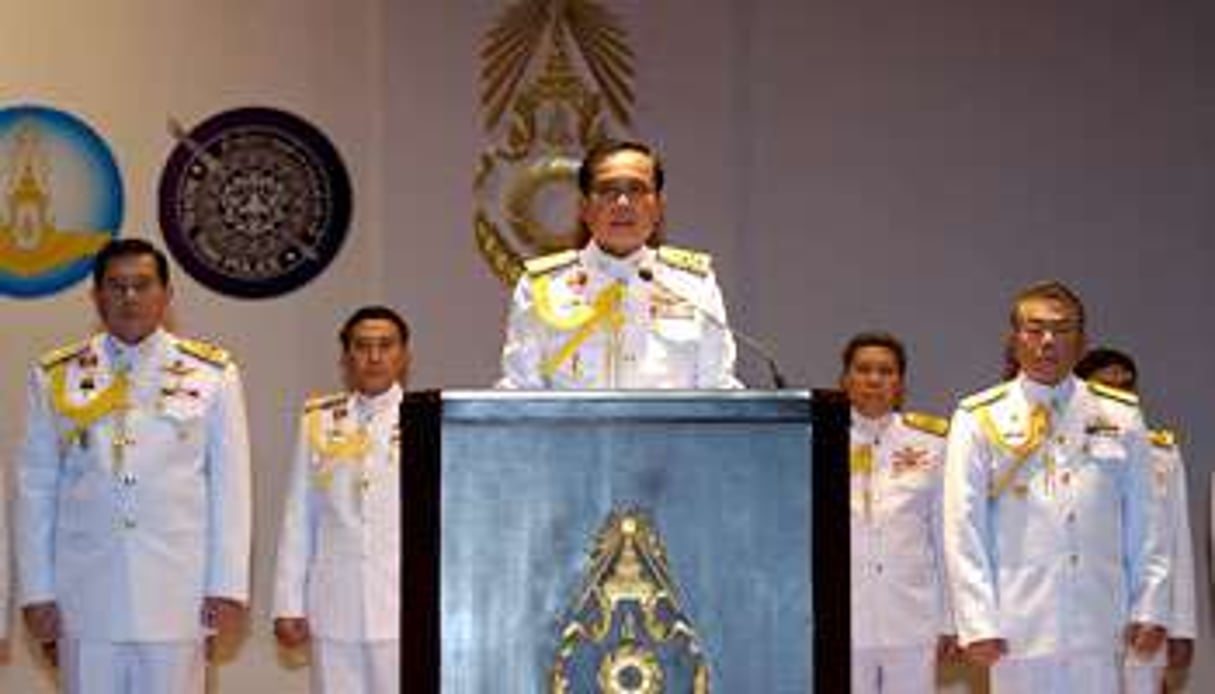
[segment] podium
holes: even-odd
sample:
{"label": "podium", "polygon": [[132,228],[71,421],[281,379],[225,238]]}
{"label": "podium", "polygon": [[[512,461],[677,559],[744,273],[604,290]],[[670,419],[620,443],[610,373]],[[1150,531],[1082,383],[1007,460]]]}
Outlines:
{"label": "podium", "polygon": [[402,680],[405,691],[451,694],[522,694],[568,692],[712,692],[783,694],[848,691],[848,405],[835,391],[631,391],[593,392],[424,391],[407,394],[402,406],[403,583]]}

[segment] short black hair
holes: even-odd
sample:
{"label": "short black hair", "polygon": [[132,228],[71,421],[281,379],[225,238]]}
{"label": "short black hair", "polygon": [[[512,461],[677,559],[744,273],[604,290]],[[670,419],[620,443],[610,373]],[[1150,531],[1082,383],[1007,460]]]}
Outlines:
{"label": "short black hair", "polygon": [[170,272],[167,258],[164,253],[147,240],[139,238],[122,238],[111,240],[105,244],[95,257],[92,272],[92,279],[94,288],[98,289],[102,288],[109,263],[120,258],[149,256],[153,258],[155,262],[157,275],[162,285],[168,287],[170,280]]}
{"label": "short black hair", "polygon": [[589,196],[594,183],[595,172],[605,159],[617,153],[625,151],[637,152],[649,158],[652,164],[654,192],[661,193],[665,182],[665,176],[661,158],[654,148],[644,143],[637,141],[608,139],[591,147],[584,157],[578,170],[577,177],[579,189],[583,196]]}
{"label": "short black hair", "polygon": [[1022,305],[1032,300],[1052,300],[1069,305],[1075,313],[1080,331],[1085,332],[1086,314],[1084,305],[1078,294],[1062,282],[1058,280],[1046,280],[1033,283],[1019,291],[1014,297],[1010,312],[1010,324],[1013,330],[1020,329],[1020,310]]}
{"label": "short black hair", "polygon": [[385,320],[394,324],[398,332],[403,345],[408,345],[410,338],[410,329],[406,321],[394,310],[384,305],[367,305],[358,309],[345,320],[339,333],[339,341],[344,352],[349,350],[354,328],[361,322],[369,320]]}
{"label": "short black hair", "polygon": [[1131,386],[1137,382],[1138,374],[1137,366],[1133,358],[1129,354],[1110,347],[1097,347],[1089,351],[1078,361],[1073,370],[1077,377],[1087,380],[1098,371],[1111,366],[1119,366],[1126,370],[1131,376]]}
{"label": "short black hair", "polygon": [[859,350],[866,347],[878,347],[887,349],[894,355],[900,377],[906,376],[907,359],[905,347],[901,341],[891,333],[879,331],[868,331],[856,334],[847,342],[841,353],[842,370],[845,374],[851,366]]}

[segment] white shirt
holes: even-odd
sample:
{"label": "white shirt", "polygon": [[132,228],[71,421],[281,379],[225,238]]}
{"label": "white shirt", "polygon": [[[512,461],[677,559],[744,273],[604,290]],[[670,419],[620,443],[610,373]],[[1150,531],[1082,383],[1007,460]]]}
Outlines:
{"label": "white shirt", "polygon": [[1130,396],[1120,396],[1070,377],[1055,388],[1047,387],[1022,377],[962,401],[954,416],[949,436],[945,482],[944,531],[952,601],[961,643],[997,638],[1007,639],[1010,658],[1109,653],[1118,648],[1128,622],[1165,623],[1169,615],[1169,572],[1171,537],[1163,518],[1165,496],[1154,483],[1147,441],[1139,410]]}
{"label": "white shirt", "polygon": [[953,633],[944,592],[943,564],[940,529],[940,512],[945,438],[908,425],[902,414],[894,413],[878,419],[866,418],[854,409],[852,413],[851,440],[852,451],[851,500],[852,641],[856,648],[886,648],[935,645],[938,635]]}
{"label": "white shirt", "polygon": [[697,389],[734,388],[740,385],[734,376],[735,344],[728,328],[721,293],[705,255],[691,254],[704,261],[696,266],[665,263],[663,254],[645,246],[626,258],[611,256],[592,243],[577,253],[569,252],[567,262],[523,276],[514,292],[502,355],[502,376],[497,387],[528,389]]}
{"label": "white shirt", "polygon": [[10,614],[11,592],[10,549],[9,544],[10,538],[9,527],[8,500],[10,491],[7,482],[7,466],[0,464],[0,641],[8,638]]}
{"label": "white shirt", "polygon": [[1157,476],[1157,484],[1163,484],[1167,489],[1168,500],[1167,523],[1171,525],[1173,541],[1171,599],[1172,609],[1170,618],[1165,625],[1171,638],[1197,639],[1197,617],[1195,575],[1185,467],[1180,449],[1171,436],[1162,436],[1153,432],[1151,450],[1154,469]]}
{"label": "white shirt", "polygon": [[30,372],[27,391],[28,415],[25,438],[17,459],[15,511],[20,604],[56,601],[67,636],[89,640],[136,642],[185,640],[199,637],[202,599],[208,595],[247,602],[251,537],[249,444],[239,371],[222,350],[158,331],[132,347],[104,334],[47,355]]}
{"label": "white shirt", "polygon": [[400,509],[399,410],[402,388],[398,384],[376,396],[344,394],[311,400],[301,420],[279,541],[273,613],[275,617],[307,617],[312,633],[321,638],[345,641],[397,640],[400,633],[400,570],[401,554]]}

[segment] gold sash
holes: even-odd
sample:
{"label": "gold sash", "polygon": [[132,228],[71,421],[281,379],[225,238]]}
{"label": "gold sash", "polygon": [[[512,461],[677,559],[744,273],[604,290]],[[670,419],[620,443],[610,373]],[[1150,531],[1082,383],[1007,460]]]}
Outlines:
{"label": "gold sash", "polygon": [[1000,433],[995,424],[987,407],[981,408],[977,414],[981,430],[996,447],[1012,458],[1012,462],[1004,472],[993,482],[989,491],[989,498],[994,499],[998,498],[1013,484],[1028,460],[1048,438],[1051,427],[1051,414],[1049,409],[1041,405],[1035,405],[1030,412],[1027,436],[1023,442],[1017,445],[1010,444]]}
{"label": "gold sash", "polygon": [[55,366],[50,372],[50,382],[53,407],[58,414],[72,422],[73,426],[67,437],[69,441],[82,439],[85,431],[95,422],[116,411],[126,409],[129,405],[129,383],[125,373],[119,372],[114,375],[109,386],[80,405],[73,404],[68,399],[66,383],[66,363]]}
{"label": "gold sash", "polygon": [[[560,324],[545,318],[546,322],[560,328],[564,325],[578,328],[557,353],[543,362],[541,369],[546,378],[551,377],[577,350],[593,333],[601,324],[613,330],[618,330],[623,324],[621,305],[624,294],[624,284],[614,283],[597,295],[590,307],[582,307],[582,311],[575,312],[576,316]],[[543,319],[546,311],[551,312],[547,306],[547,292],[544,297],[539,296],[537,305]]]}

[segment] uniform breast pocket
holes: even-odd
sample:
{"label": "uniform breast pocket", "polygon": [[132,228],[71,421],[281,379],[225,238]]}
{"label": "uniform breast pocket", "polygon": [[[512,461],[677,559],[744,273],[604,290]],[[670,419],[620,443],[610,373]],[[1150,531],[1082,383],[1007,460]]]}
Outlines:
{"label": "uniform breast pocket", "polygon": [[1107,435],[1090,435],[1085,444],[1085,449],[1088,457],[1100,461],[1114,463],[1124,462],[1128,456],[1127,446],[1121,438]]}
{"label": "uniform breast pocket", "polygon": [[653,322],[653,333],[657,338],[671,346],[678,347],[682,345],[695,345],[701,336],[701,326],[693,313],[686,315],[670,315],[655,318]]}
{"label": "uniform breast pocket", "polygon": [[935,497],[939,485],[932,470],[911,470],[902,471],[894,477],[893,491],[903,506],[919,508],[925,506],[930,506]]}
{"label": "uniform breast pocket", "polygon": [[204,403],[185,403],[169,402],[164,404],[156,421],[158,435],[166,443],[189,450],[200,450],[203,444],[206,416],[206,411]]}

